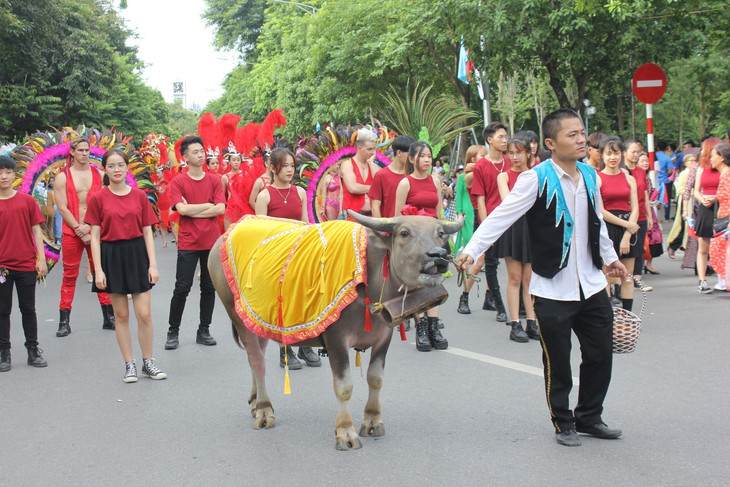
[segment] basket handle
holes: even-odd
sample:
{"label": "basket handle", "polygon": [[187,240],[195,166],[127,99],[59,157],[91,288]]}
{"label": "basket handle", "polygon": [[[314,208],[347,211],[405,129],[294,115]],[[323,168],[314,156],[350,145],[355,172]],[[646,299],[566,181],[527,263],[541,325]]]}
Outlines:
{"label": "basket handle", "polygon": [[[647,291],[645,291],[640,285],[639,290],[641,291],[642,295],[642,304],[639,316],[639,317],[643,322],[643,315],[646,307],[647,301]],[[633,275],[628,273],[627,278],[628,279],[629,278],[635,282],[635,283],[639,283],[639,280]]]}

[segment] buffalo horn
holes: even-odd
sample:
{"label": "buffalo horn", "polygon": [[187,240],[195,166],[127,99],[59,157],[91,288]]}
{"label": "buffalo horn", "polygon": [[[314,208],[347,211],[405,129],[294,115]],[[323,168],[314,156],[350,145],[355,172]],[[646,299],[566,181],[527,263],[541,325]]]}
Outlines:
{"label": "buffalo horn", "polygon": [[452,234],[456,233],[460,231],[464,224],[464,216],[458,218],[458,220],[454,222],[442,221],[441,223],[443,227],[446,234]]}
{"label": "buffalo horn", "polygon": [[393,218],[373,218],[362,215],[351,210],[347,210],[348,214],[359,223],[366,227],[376,231],[392,233],[395,228],[396,222]]}

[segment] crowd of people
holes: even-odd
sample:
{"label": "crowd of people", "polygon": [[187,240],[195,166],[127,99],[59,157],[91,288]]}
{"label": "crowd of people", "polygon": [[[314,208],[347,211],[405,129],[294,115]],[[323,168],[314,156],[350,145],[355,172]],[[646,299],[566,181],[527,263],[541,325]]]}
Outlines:
{"label": "crowd of people", "polygon": [[[483,128],[484,145],[469,146],[463,164],[456,164],[452,172],[447,160],[436,160],[430,144],[402,135],[392,141],[392,162],[384,168],[375,163],[377,137],[369,130],[357,131],[354,155],[338,162],[322,181],[322,216],[328,220],[349,218],[348,210],[382,219],[410,214],[446,219],[465,218],[465,223],[453,246],[459,268],[466,277],[456,311],[470,315],[469,296],[483,269],[487,286],[483,309],[496,312],[495,320],[509,325],[509,339],[517,343],[541,342],[545,366],[546,396],[559,444],[579,446],[577,431],[608,439],[622,435],[604,424],[600,413],[611,376],[612,305],[632,311],[635,290],[652,291],[641,275],[658,274],[651,261],[664,253],[660,220],[674,219],[665,250],[671,260],[684,251],[683,267],[696,269],[699,293],[711,293],[706,277],[713,272],[718,274],[717,290],[725,290],[730,261],[726,221],[730,211],[730,144],[717,139],[704,140],[699,150],[688,140],[679,152],[659,141],[655,171],[649,169],[649,159],[641,142],[593,132],[586,137],[579,115],[563,108],[546,116],[542,128],[549,153],[538,153],[539,141],[535,132],[520,132],[510,137],[506,126],[496,121]],[[131,341],[129,303],[131,299],[138,325],[143,374],[157,380],[167,378],[154,357],[150,291],[159,279],[153,232],[159,221],[143,192],[126,184],[130,161],[123,151],[108,150],[101,161],[103,175],[89,165],[89,141],[79,137],[71,141],[67,166],[55,176],[53,192],[62,224],[63,277],[57,337],[71,334],[71,312],[81,257],[86,250],[102,314],[102,329],[114,330],[125,367],[124,382],[137,382],[138,374]],[[243,182],[251,163],[231,146],[223,162],[198,136],[187,136],[180,145],[182,171],[170,178],[162,171],[155,176],[164,248],[170,230],[177,245],[175,284],[170,304],[165,350],[178,349],[185,303],[197,275],[200,282],[200,314],[195,343],[207,346],[217,345],[210,331],[216,297],[207,264],[211,248],[226,227],[248,213],[309,222],[306,191],[295,185],[297,157],[286,147],[268,153],[264,173]],[[29,365],[44,368],[47,364],[38,345],[34,285],[47,274],[40,225],[47,220],[33,197],[12,189],[16,163],[4,156],[0,160],[0,227],[24,230],[0,233],[0,248],[7,249],[0,260],[0,372],[11,370],[9,329],[13,286],[18,295]],[[448,348],[437,306],[415,319],[417,351],[443,350]],[[574,414],[569,407],[571,330],[577,334],[583,351],[580,399]],[[282,345],[279,364],[292,370],[321,365],[320,357],[308,346],[296,352]],[[507,269],[506,306],[503,300],[497,269],[503,259]]]}

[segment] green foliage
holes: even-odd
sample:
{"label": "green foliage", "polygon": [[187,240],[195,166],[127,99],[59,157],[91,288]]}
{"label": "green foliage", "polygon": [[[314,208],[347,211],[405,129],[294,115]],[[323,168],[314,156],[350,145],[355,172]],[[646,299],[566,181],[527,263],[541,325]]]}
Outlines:
{"label": "green foliage", "polygon": [[395,87],[391,87],[383,96],[384,105],[383,110],[386,124],[400,134],[409,135],[415,138],[429,142],[433,150],[433,156],[437,157],[440,150],[443,145],[451,142],[461,133],[470,129],[478,124],[479,115],[473,111],[464,109],[462,105],[452,97],[443,96],[437,97],[431,94],[433,87],[423,88],[417,83],[412,90],[406,85],[405,93],[401,94]]}
{"label": "green foliage", "polygon": [[61,2],[50,0],[35,0],[31,2],[12,2],[0,0],[0,137],[18,140],[39,129],[67,126],[116,126],[127,135],[143,136],[152,131],[165,133],[168,128],[168,110],[161,94],[145,85],[140,74],[141,66],[134,49],[125,45],[130,33],[125,29],[122,20],[107,0],[68,0]]}
{"label": "green foliage", "polygon": [[168,104],[168,110],[170,122],[169,125],[169,130],[165,134],[173,141],[178,139],[186,135],[197,133],[197,125],[200,114],[196,113],[183,107],[181,103],[176,102],[174,103]]}

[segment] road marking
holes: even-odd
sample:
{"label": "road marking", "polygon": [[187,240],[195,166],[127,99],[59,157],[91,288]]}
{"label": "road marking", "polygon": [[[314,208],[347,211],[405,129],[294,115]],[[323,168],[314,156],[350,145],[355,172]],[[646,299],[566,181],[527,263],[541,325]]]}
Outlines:
{"label": "road marking", "polygon": [[[540,377],[544,376],[542,368],[535,367],[504,359],[452,347],[450,347],[443,351],[462,357],[510,369]],[[573,377],[573,385],[579,385],[579,380],[577,377]]]}
{"label": "road marking", "polygon": [[661,80],[639,80],[641,81],[637,81],[637,88],[662,87],[663,85],[663,81]]}

